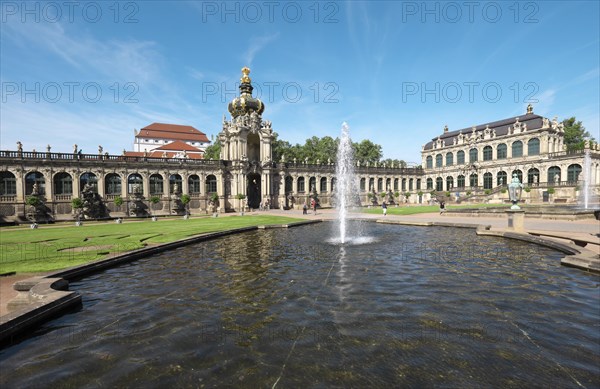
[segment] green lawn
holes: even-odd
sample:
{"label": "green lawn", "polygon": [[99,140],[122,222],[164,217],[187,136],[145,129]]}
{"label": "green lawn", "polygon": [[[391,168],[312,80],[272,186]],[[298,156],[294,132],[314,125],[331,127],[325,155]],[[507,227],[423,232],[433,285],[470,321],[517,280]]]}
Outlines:
{"label": "green lawn", "polygon": [[[388,206],[387,213],[391,215],[410,215],[422,213],[426,213],[439,212],[439,205],[426,205],[422,206],[401,206],[397,207],[393,206]],[[503,208],[507,208],[511,206],[510,204],[470,204],[468,205],[447,205],[447,209],[476,208],[490,207]],[[366,208],[362,211],[365,213],[374,214],[382,214],[381,206],[380,206],[369,208],[371,209]]]}
{"label": "green lawn", "polygon": [[42,225],[37,229],[22,227],[0,228],[0,273],[15,272],[44,272],[66,268],[119,253],[141,248],[151,244],[170,242],[200,234],[251,226],[275,224],[285,224],[302,220],[286,217],[259,215],[261,216],[235,216],[216,218],[202,218],[161,220],[154,222],[149,220],[137,221],[125,221],[121,224],[112,223],[85,223],[80,228],[73,225]]}

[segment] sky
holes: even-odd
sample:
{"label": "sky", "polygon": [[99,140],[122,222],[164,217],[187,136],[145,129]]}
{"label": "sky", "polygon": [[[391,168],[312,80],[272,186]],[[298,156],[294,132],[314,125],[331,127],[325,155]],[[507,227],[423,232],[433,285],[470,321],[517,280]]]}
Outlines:
{"label": "sky", "polygon": [[242,67],[249,66],[255,95],[267,105],[262,118],[271,121],[281,140],[302,144],[311,136],[339,136],[343,121],[348,123],[353,141],[368,139],[382,146],[384,157],[420,163],[421,146],[442,133],[445,125],[454,130],[523,114],[529,102],[537,114],[561,120],[575,115],[596,139],[600,138],[600,10],[598,1],[459,1],[455,2],[371,1],[367,2],[301,1],[228,2],[216,1],[150,1],[96,2],[74,1],[38,2],[4,1],[1,5],[0,44],[0,79],[2,90],[0,113],[0,150],[16,150],[16,141],[22,141],[24,150],[45,150],[48,143],[54,152],[71,152],[75,143],[85,153],[96,153],[99,145],[112,154],[133,149],[134,130],[156,122],[190,125],[213,137],[221,130],[228,102],[236,96]]}

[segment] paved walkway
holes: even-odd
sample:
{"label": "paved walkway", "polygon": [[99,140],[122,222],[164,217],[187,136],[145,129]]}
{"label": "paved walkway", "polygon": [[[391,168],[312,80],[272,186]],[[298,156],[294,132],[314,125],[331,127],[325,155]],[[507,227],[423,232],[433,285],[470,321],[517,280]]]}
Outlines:
{"label": "paved walkway", "polygon": [[[575,238],[584,238],[593,242],[598,242],[594,245],[589,245],[585,248],[600,253],[600,222],[591,219],[571,221],[525,218],[525,230],[540,232],[548,231],[556,235]],[[349,217],[354,218],[377,220],[381,219],[416,223],[437,222],[490,225],[493,230],[504,230],[507,226],[507,219],[499,217],[478,217],[441,215],[437,213],[416,214],[407,216],[401,215],[390,215],[358,213],[351,213]],[[17,295],[12,286],[15,282],[38,274],[18,274],[13,276],[0,277],[0,316],[7,313],[7,303]],[[275,210],[247,213],[248,214],[265,214],[310,219],[318,219],[331,220],[337,217],[335,210],[329,209],[319,209],[315,215],[311,212],[304,216],[301,210],[289,210],[285,211]],[[220,217],[234,216],[238,213],[231,213],[218,216]]]}

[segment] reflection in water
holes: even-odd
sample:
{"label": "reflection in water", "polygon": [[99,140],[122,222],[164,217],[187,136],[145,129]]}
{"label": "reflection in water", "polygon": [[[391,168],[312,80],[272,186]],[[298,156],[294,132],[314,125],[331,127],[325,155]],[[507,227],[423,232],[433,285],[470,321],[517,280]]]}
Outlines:
{"label": "reflection in water", "polygon": [[83,309],[50,322],[26,340],[0,352],[1,373],[0,384],[3,388],[44,386],[75,387],[97,386],[110,387],[274,387],[342,386],[347,387],[511,387],[518,386],[561,387],[600,386],[600,306],[598,277],[559,265],[560,253],[526,243],[489,237],[477,237],[473,231],[463,229],[409,227],[362,223],[350,227],[364,227],[364,236],[377,236],[375,244],[319,244],[332,234],[332,227],[324,223],[292,229],[257,231],[173,250],[101,273],[70,285],[84,296]]}

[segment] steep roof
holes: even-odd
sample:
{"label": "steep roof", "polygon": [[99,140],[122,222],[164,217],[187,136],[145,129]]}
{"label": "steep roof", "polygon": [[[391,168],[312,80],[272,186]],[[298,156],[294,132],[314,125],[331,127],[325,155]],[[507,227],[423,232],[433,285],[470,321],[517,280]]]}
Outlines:
{"label": "steep roof", "polygon": [[[530,130],[541,128],[543,124],[543,117],[532,113],[522,115],[474,126],[477,133],[484,131],[488,126],[490,130],[496,130],[496,136],[503,136],[508,134],[508,128],[516,123],[517,118],[521,124],[527,124],[527,129]],[[445,146],[453,145],[453,140],[461,133],[467,135],[472,133],[472,127],[468,127],[459,130],[447,132],[439,135],[439,138],[443,141]],[[433,142],[437,140],[437,136],[424,146],[425,151],[433,148]]]}
{"label": "steep roof", "polygon": [[176,140],[178,141],[171,142],[153,150],[159,150],[164,151],[162,150],[179,151],[184,151],[202,153],[202,150],[201,150],[182,141]]}
{"label": "steep roof", "polygon": [[191,126],[160,123],[153,123],[143,128],[142,128],[136,136],[138,138],[152,138],[167,139],[191,141],[206,142],[206,143],[210,142],[205,134]]}
{"label": "steep roof", "polygon": [[[147,157],[154,158],[175,158],[176,155],[181,153],[170,151],[171,152],[161,151],[155,151],[155,150],[148,153]],[[126,151],[123,156],[134,157],[144,157],[144,152]],[[186,155],[188,159],[203,159],[203,154],[191,153]],[[167,154],[165,155],[162,154]]]}

